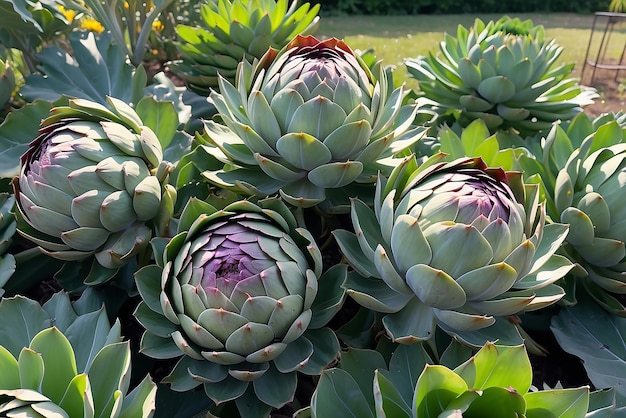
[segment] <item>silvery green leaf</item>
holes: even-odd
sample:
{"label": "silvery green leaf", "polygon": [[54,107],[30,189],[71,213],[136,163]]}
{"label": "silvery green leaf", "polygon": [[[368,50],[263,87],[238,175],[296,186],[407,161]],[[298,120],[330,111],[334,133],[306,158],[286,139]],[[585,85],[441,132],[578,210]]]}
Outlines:
{"label": "silvery green leaf", "polygon": [[588,375],[595,387],[600,388],[615,387],[618,404],[626,398],[626,391],[621,383],[624,369],[626,371],[626,347],[620,342],[624,341],[623,335],[626,331],[626,319],[613,315],[605,311],[587,296],[579,297],[577,305],[564,309],[552,319],[551,329],[560,345],[565,351],[584,360],[583,364]]}
{"label": "silvery green leaf", "polygon": [[[105,104],[107,96],[112,96],[128,102],[137,103],[143,95],[143,89],[146,83],[146,75],[142,68],[138,70],[124,60],[125,54],[119,52],[120,47],[113,43],[111,37],[105,34],[96,38],[92,32],[84,32],[76,31],[69,36],[73,52],[72,56],[55,46],[47,47],[39,56],[43,75],[34,73],[27,76],[25,85],[21,88],[21,94],[29,101],[33,101],[38,98],[42,98],[54,103],[63,96],[71,98],[79,98],[91,100]],[[128,87],[138,85],[138,90]]]}

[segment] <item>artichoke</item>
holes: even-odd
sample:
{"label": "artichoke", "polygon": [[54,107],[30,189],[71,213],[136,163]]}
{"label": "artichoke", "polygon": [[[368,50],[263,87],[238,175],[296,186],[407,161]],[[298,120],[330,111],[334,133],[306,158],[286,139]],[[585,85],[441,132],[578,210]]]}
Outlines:
{"label": "artichoke", "polygon": [[402,106],[403,87],[392,90],[379,62],[371,72],[344,42],[333,38],[322,42],[313,37],[298,37],[280,51],[271,50],[253,66],[243,61],[239,68],[237,87],[220,78],[220,93],[213,92],[210,97],[226,127],[211,121],[206,122],[206,135],[213,146],[209,152],[226,164],[225,169],[203,173],[210,182],[237,192],[266,197],[277,192],[290,204],[301,207],[310,207],[329,199],[328,207],[348,205],[346,197],[353,182],[370,184],[374,182],[378,171],[388,169],[380,160],[413,144],[425,130],[410,126],[416,111],[414,106]]}
{"label": "artichoke", "polygon": [[184,80],[190,89],[201,95],[208,96],[212,88],[218,88],[218,74],[234,83],[238,63],[243,59],[251,61],[255,58],[261,58],[270,47],[281,49],[294,37],[299,34],[306,35],[311,34],[317,29],[319,18],[317,14],[320,8],[319,3],[311,7],[308,2],[298,7],[297,0],[292,1],[288,8],[288,0],[207,0],[200,7],[205,27],[178,25],[176,30],[180,41],[177,46],[182,59],[169,64],[170,69]]}
{"label": "artichoke", "polygon": [[114,270],[124,265],[148,244],[152,234],[150,227],[145,224],[157,215],[161,201],[163,172],[168,163],[162,161],[162,150],[158,139],[151,129],[142,125],[140,118],[129,106],[114,98],[109,98],[110,109],[96,103],[79,99],[70,101],[69,107],[56,107],[42,123],[39,136],[32,142],[21,160],[22,164],[20,175],[13,183],[20,220],[18,227],[19,233],[39,245],[44,253],[65,261],[84,260],[93,255],[101,267]]}
{"label": "artichoke", "polygon": [[572,225],[564,251],[571,259],[584,269],[582,281],[595,299],[606,308],[617,314],[626,315],[626,309],[618,299],[603,291],[619,294],[626,294],[626,206],[623,201],[623,190],[626,185],[626,136],[624,132],[626,116],[607,114],[594,120],[582,113],[567,126],[555,125],[542,142],[541,149],[535,150],[535,158],[521,159],[522,168],[530,175],[529,181],[541,183],[549,200],[548,213],[553,219]]}
{"label": "artichoke", "polygon": [[67,293],[56,293],[42,307],[36,302],[20,296],[0,300],[0,314],[4,320],[0,327],[0,333],[3,337],[0,347],[0,417],[44,417],[67,418],[122,417],[149,418],[154,414],[157,387],[147,375],[132,391],[128,392],[131,375],[131,351],[129,342],[121,342],[120,322],[110,326],[104,308],[91,312],[82,312],[88,304],[99,303],[85,293],[78,302],[71,304]]}
{"label": "artichoke", "polygon": [[531,135],[540,130],[549,129],[554,121],[571,119],[582,111],[582,106],[590,104],[597,95],[593,89],[578,85],[577,79],[568,77],[574,68],[574,63],[555,65],[563,49],[553,41],[544,41],[544,27],[527,24],[505,17],[496,22],[490,21],[486,25],[478,18],[469,30],[459,24],[456,37],[446,34],[440,45],[441,54],[409,59],[405,62],[409,73],[418,80],[420,89],[428,99],[435,101],[433,106],[440,115],[450,115],[463,126],[478,118],[483,119],[491,130],[514,129],[525,135]]}
{"label": "artichoke", "polygon": [[340,307],[344,293],[340,286],[346,275],[346,266],[338,265],[321,276],[321,254],[308,230],[295,227],[295,219],[284,203],[275,199],[263,200],[259,206],[248,201],[237,201],[218,211],[207,203],[192,199],[183,211],[179,225],[181,232],[168,242],[161,254],[157,252],[159,264],[143,267],[136,275],[137,286],[143,300],[135,312],[136,319],[147,329],[142,338],[141,351],[156,358],[169,358],[184,355],[166,380],[174,390],[188,390],[204,382],[204,391],[216,404],[235,399],[239,408],[254,406],[255,416],[260,416],[292,400],[296,386],[296,371],[315,375],[336,358],[340,346],[332,330],[323,327]]}
{"label": "artichoke", "polygon": [[355,233],[339,229],[334,233],[343,254],[358,275],[350,276],[345,285],[348,293],[362,306],[385,314],[383,324],[390,337],[398,343],[411,343],[431,338],[436,324],[449,333],[463,339],[462,333],[488,327],[500,317],[538,309],[558,301],[564,294],[563,289],[553,283],[562,277],[573,267],[565,257],[554,254],[565,238],[569,227],[559,224],[545,224],[545,205],[538,205],[538,187],[523,187],[520,173],[506,173],[501,169],[488,169],[480,158],[462,158],[449,162],[441,161],[441,156],[437,154],[418,168],[414,158],[407,158],[395,169],[389,180],[379,179],[373,211],[358,199],[352,202],[351,217]]}

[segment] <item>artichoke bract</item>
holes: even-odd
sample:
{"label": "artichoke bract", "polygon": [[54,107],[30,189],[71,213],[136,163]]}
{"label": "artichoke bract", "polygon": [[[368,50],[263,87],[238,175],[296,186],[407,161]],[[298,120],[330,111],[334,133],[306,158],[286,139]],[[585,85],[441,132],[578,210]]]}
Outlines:
{"label": "artichoke bract", "polygon": [[162,187],[157,171],[162,162],[162,150],[158,139],[151,129],[142,125],[141,120],[129,106],[115,98],[108,98],[110,107],[79,99],[70,101],[69,107],[54,107],[49,117],[42,122],[39,135],[31,144],[21,160],[22,166],[19,177],[13,182],[19,215],[22,221],[18,225],[18,232],[38,245],[44,253],[65,261],[83,260],[93,255],[99,264],[106,269],[117,269],[125,264],[148,244],[152,234],[146,223],[156,216],[161,203]]}
{"label": "artichoke bract", "polygon": [[211,90],[218,87],[218,74],[234,83],[238,63],[243,59],[251,60],[262,57],[270,47],[282,48],[294,37],[299,34],[306,35],[311,34],[317,29],[319,20],[318,13],[320,6],[307,3],[298,6],[298,1],[292,1],[290,5],[288,0],[208,0],[200,5],[203,27],[196,26],[178,25],[176,29],[180,41],[176,46],[183,59],[169,63],[169,67],[186,82],[189,88],[201,95],[208,96]]}
{"label": "artichoke bract", "polygon": [[463,126],[478,118],[483,119],[491,130],[512,128],[527,136],[541,130],[549,129],[554,121],[571,119],[582,111],[582,106],[592,103],[597,95],[593,89],[579,85],[577,79],[569,77],[575,65],[571,63],[556,65],[562,49],[554,40],[545,41],[543,26],[533,26],[531,21],[524,22],[504,17],[497,22],[491,21],[486,24],[478,18],[470,29],[459,25],[456,36],[446,34],[440,45],[441,54],[424,56],[406,60],[407,72],[419,81],[419,87],[426,97],[434,102],[433,107],[442,115],[450,115]]}
{"label": "artichoke bract", "polygon": [[355,233],[339,229],[334,233],[343,254],[358,275],[350,276],[345,286],[349,295],[361,305],[384,314],[383,325],[392,339],[403,344],[429,339],[433,335],[435,323],[452,335],[487,327],[495,323],[496,318],[538,309],[558,301],[565,293],[554,283],[573,267],[567,258],[555,254],[568,232],[567,225],[545,223],[545,208],[538,204],[538,187],[524,187],[519,173],[507,173],[500,169],[489,169],[480,158],[462,158],[449,162],[441,161],[442,155],[436,155],[418,168],[414,158],[407,158],[394,171],[389,180],[378,180],[374,211],[358,200],[353,200],[351,214]]}
{"label": "artichoke bract", "polygon": [[[185,355],[165,381],[171,383],[174,390],[185,390],[203,383],[206,394],[217,403],[235,399],[239,402],[256,404],[259,410],[280,406],[293,398],[297,371],[316,375],[337,356],[339,345],[334,333],[324,326],[341,305],[344,293],[340,286],[346,275],[346,266],[337,266],[323,275],[321,254],[309,231],[296,227],[295,219],[285,204],[275,199],[265,200],[259,206],[247,201],[238,201],[218,210],[205,203],[192,199],[183,212],[179,226],[183,230],[168,242],[161,254],[157,253],[159,265],[146,266],[136,274],[137,287],[143,299],[134,315],[147,330],[142,339],[142,351],[149,356],[170,358]],[[315,342],[320,340],[324,343],[319,348]]]}
{"label": "artichoke bract", "polygon": [[325,201],[329,194],[339,194],[354,183],[374,183],[378,171],[385,168],[380,160],[408,147],[418,140],[425,129],[410,127],[416,110],[414,106],[402,106],[403,88],[392,89],[379,62],[372,72],[343,41],[332,39],[320,41],[313,37],[298,37],[280,51],[271,50],[253,65],[243,61],[238,69],[237,88],[224,79],[220,79],[220,94],[213,92],[210,97],[226,127],[211,120],[205,123],[207,139],[215,146],[208,150],[227,165],[223,170],[204,172],[208,180],[222,187],[251,195],[266,196],[279,192],[288,203],[302,207],[310,207]]}

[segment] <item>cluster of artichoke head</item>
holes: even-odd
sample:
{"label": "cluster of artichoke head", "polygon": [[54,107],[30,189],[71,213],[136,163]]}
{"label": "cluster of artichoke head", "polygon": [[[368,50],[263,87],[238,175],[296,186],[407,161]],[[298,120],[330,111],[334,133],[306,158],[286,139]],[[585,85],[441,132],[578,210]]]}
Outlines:
{"label": "cluster of artichoke head", "polygon": [[[545,207],[538,203],[538,188],[523,185],[519,176],[486,167],[481,159],[467,158],[446,163],[440,155],[419,166],[413,157],[400,158],[424,133],[412,124],[416,107],[403,104],[403,88],[392,88],[379,64],[372,71],[343,42],[333,39],[321,42],[312,37],[298,37],[280,51],[270,50],[260,61],[240,63],[235,86],[220,78],[220,93],[210,93],[223,125],[211,120],[206,123],[207,150],[225,165],[222,170],[202,173],[213,184],[250,197],[220,209],[192,198],[181,212],[174,237],[164,237],[166,245],[153,244],[155,263],[142,268],[135,276],[143,301],[134,314],[147,330],[142,340],[142,352],[157,358],[183,357],[167,379],[176,390],[187,390],[201,384],[215,403],[236,399],[241,408],[258,401],[267,408],[282,406],[293,398],[297,372],[316,374],[335,360],[340,347],[336,335],[326,325],[340,307],[346,291],[362,306],[384,314],[383,325],[392,340],[406,344],[431,338],[436,324],[451,334],[488,327],[501,317],[550,305],[563,296],[563,290],[554,283],[569,271],[572,263],[555,253],[567,234],[567,225],[546,222]],[[20,215],[20,231],[50,255],[68,261],[94,258],[101,267],[115,270],[149,248],[166,189],[167,171],[159,141],[128,106],[111,98],[109,108],[79,100],[53,111],[25,156],[19,180],[14,183]],[[298,224],[290,206],[350,213],[354,231],[337,230],[333,234],[353,272],[348,275],[345,263],[323,270],[321,254],[311,233]]]}

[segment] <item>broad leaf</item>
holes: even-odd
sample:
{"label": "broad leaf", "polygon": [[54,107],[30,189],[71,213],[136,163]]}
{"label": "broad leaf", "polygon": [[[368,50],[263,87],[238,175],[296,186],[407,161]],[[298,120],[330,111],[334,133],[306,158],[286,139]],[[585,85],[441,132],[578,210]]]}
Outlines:
{"label": "broad leaf", "polygon": [[578,304],[573,307],[563,309],[559,314],[552,318],[551,328],[559,344],[565,351],[582,359],[589,378],[597,389],[615,387],[618,404],[620,398],[622,405],[626,400],[626,385],[623,380],[626,375],[626,319],[609,314],[596,304],[585,294],[580,294]]}
{"label": "broad leaf", "polygon": [[55,45],[46,49],[38,56],[41,62],[40,69],[43,74],[32,74],[26,77],[26,82],[20,91],[26,100],[31,101],[40,98],[53,102],[57,101],[63,96],[90,100],[106,105],[106,96],[111,96],[119,99],[127,103],[137,103],[142,96],[146,81],[146,74],[142,66],[136,68],[126,62],[117,45],[112,42],[110,36],[104,34],[97,37],[91,32],[73,32],[70,36],[70,41],[73,52],[72,56]]}
{"label": "broad leaf", "polygon": [[28,144],[37,136],[40,123],[41,120],[47,117],[52,106],[49,102],[42,100],[35,100],[34,102],[10,113],[0,126],[0,178],[10,178],[19,174],[20,166],[20,156],[25,153],[28,148]]}
{"label": "broad leaf", "polygon": [[394,351],[389,364],[389,371],[381,370],[380,373],[390,380],[397,389],[407,407],[410,411],[414,395],[415,389],[418,379],[426,364],[434,364],[426,352],[422,344],[414,344],[408,345],[400,344]]}
{"label": "broad leaf", "polygon": [[373,388],[372,383],[374,379],[374,374],[376,369],[386,369],[386,364],[384,359],[380,353],[373,350],[368,350],[351,348],[341,354],[340,367],[351,375],[355,380],[368,401],[370,408],[374,408]]}
{"label": "broad leaf", "polygon": [[70,301],[69,294],[64,292],[56,293],[42,306],[53,320],[51,325],[53,325],[58,328],[64,334],[67,329],[76,319],[77,315]]}
{"label": "broad leaf", "polygon": [[406,403],[400,394],[398,388],[394,386],[390,380],[378,371],[376,370],[374,380],[374,387],[375,409],[377,418],[395,417],[400,418],[412,416],[411,409]]}
{"label": "broad leaf", "polygon": [[29,346],[31,341],[37,333],[46,328],[50,327],[51,323],[50,318],[46,311],[36,302],[21,296],[17,296],[13,298],[5,298],[0,301],[0,335],[0,344],[6,348],[13,356],[17,358],[22,348]]}
{"label": "broad leaf", "polygon": [[58,329],[53,327],[42,331],[36,335],[31,343],[30,348],[39,354],[43,360],[44,368],[44,374],[41,386],[41,392],[54,402],[59,403],[63,397],[66,389],[70,382],[76,375],[76,364],[73,349],[68,340]]}
{"label": "broad leaf", "polygon": [[344,370],[334,368],[322,372],[317,388],[311,400],[311,409],[313,417],[322,418],[335,416],[349,418],[363,418],[374,417],[373,413],[364,395],[361,391],[356,381]]}
{"label": "broad leaf", "polygon": [[172,141],[176,132],[179,122],[179,118],[173,103],[170,101],[158,101],[153,97],[145,97],[139,101],[136,107],[137,114],[139,115],[145,125],[152,129],[158,138],[162,148],[165,149]]}
{"label": "broad leaf", "polygon": [[559,389],[544,391],[532,392],[523,396],[526,402],[527,412],[527,418],[537,418],[545,416],[544,411],[548,410],[554,414],[557,418],[576,418],[584,416],[588,410],[589,402],[589,387],[582,387],[574,389]]}
{"label": "broad leaf", "polygon": [[92,362],[95,357],[104,346],[108,343],[107,338],[111,329],[104,308],[78,317],[74,323],[69,327],[65,333],[67,337],[71,342],[75,352],[77,366],[78,372],[83,372],[89,369]]}
{"label": "broad leaf", "polygon": [[498,386],[501,387],[510,387],[514,389],[519,393],[523,394],[527,392],[532,382],[532,371],[530,361],[523,345],[508,347],[497,346],[491,343],[488,343],[480,349],[477,354],[461,365],[454,370],[457,374],[463,378],[470,388],[480,390],[490,387]]}
{"label": "broad leaf", "polygon": [[91,381],[96,416],[102,417],[109,416],[111,411],[114,407],[116,393],[119,389],[124,394],[128,388],[130,376],[130,347],[128,342],[123,343],[118,343],[106,346],[96,355],[91,365],[87,371],[89,375],[98,376]]}
{"label": "broad leaf", "polygon": [[437,418],[441,412],[443,412],[448,404],[468,389],[467,385],[460,376],[444,366],[436,365],[426,365],[417,382],[413,407],[414,416],[429,418]]}
{"label": "broad leaf", "polygon": [[157,386],[152,380],[148,374],[134,390],[124,397],[120,418],[147,417],[154,413],[156,409],[156,396]]}

